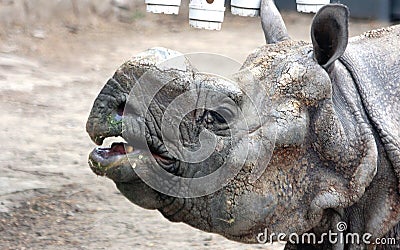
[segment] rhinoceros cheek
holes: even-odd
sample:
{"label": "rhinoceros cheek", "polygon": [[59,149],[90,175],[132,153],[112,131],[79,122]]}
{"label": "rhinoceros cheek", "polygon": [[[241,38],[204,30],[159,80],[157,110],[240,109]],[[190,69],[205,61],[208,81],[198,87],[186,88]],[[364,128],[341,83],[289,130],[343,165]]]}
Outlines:
{"label": "rhinoceros cheek", "polygon": [[216,232],[223,232],[226,236],[238,237],[246,235],[250,232],[256,230],[257,227],[265,227],[268,223],[268,219],[273,213],[277,205],[272,195],[266,195],[266,196],[251,192],[247,192],[237,196],[233,201],[224,195],[211,199],[211,220],[213,228]]}

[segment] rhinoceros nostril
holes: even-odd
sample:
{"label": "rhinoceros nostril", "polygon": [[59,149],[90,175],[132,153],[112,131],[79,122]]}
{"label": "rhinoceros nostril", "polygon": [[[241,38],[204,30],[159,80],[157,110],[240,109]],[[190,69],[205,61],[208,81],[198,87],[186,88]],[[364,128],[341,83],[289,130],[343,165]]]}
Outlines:
{"label": "rhinoceros nostril", "polygon": [[118,105],[117,110],[117,114],[120,116],[122,116],[125,108],[126,102],[122,102],[122,103]]}

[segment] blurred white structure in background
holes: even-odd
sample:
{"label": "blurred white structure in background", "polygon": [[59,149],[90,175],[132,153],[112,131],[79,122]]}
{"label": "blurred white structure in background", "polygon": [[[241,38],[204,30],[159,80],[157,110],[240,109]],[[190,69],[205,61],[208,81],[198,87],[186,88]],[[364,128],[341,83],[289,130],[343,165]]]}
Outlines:
{"label": "blurred white structure in background", "polygon": [[330,0],[296,0],[297,7],[297,11],[299,12],[312,13],[316,13],[319,9],[325,5],[330,3]]}
{"label": "blurred white structure in background", "polygon": [[[189,22],[190,26],[197,28],[211,30],[220,30],[224,20],[225,6],[225,0],[190,0],[189,9]],[[242,16],[255,17],[260,15],[260,9],[262,0],[231,0],[231,10],[232,14]],[[177,14],[179,13],[179,8],[181,4],[181,0],[145,0],[147,11],[152,13]],[[297,5],[297,12],[315,13],[323,6],[330,3],[330,0],[295,0]]]}
{"label": "blurred white structure in background", "polygon": [[242,16],[254,17],[260,15],[260,12],[261,0],[231,0],[231,10],[232,14]]}
{"label": "blurred white structure in background", "polygon": [[146,11],[148,12],[155,13],[160,14],[158,13],[169,14],[173,14],[178,15],[179,13],[179,9],[181,4],[181,0],[145,0],[146,6]]}
{"label": "blurred white structure in background", "polygon": [[224,22],[225,4],[225,0],[191,0],[189,6],[189,22],[190,26],[197,28],[211,30],[220,30],[223,20]]}

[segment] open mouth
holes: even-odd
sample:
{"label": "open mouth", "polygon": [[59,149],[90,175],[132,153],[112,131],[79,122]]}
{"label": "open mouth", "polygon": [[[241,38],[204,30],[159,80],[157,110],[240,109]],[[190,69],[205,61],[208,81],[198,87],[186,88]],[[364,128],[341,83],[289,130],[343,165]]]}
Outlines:
{"label": "open mouth", "polygon": [[[116,168],[133,164],[133,159],[136,157],[142,158],[142,156],[151,156],[162,166],[169,166],[175,163],[175,160],[169,156],[168,152],[161,152],[159,149],[163,147],[153,147],[154,143],[149,144],[147,149],[138,149],[131,145],[125,142],[114,142],[108,147],[101,146],[97,147],[90,153],[89,158],[89,164],[93,172],[98,175],[103,176],[107,176],[109,172]],[[105,138],[102,138],[101,140],[94,142],[98,144],[102,144]]]}
{"label": "open mouth", "polygon": [[[115,106],[115,110],[99,119],[100,116],[92,111],[87,123],[86,129],[93,142],[99,146],[93,149],[89,156],[89,164],[93,172],[98,175],[110,177],[122,169],[133,169],[137,166],[144,166],[157,164],[168,171],[174,169],[177,161],[168,151],[162,139],[158,137],[157,131],[151,131],[146,124],[137,125],[145,127],[145,129],[137,128],[131,131],[132,134],[123,133],[123,123],[124,119],[130,119],[129,112],[125,110],[126,104],[123,100],[119,105],[109,104],[109,106]],[[118,138],[110,146],[106,145],[105,141],[112,138]],[[158,122],[150,114],[149,118],[143,118],[144,123],[148,119],[153,123]],[[123,113],[128,112],[128,118]],[[103,104],[98,106],[103,107]]]}
{"label": "open mouth", "polygon": [[133,146],[131,146],[125,143],[119,142],[121,143],[114,143],[108,148],[98,148],[99,152],[99,153],[103,158],[107,159],[113,156],[124,155],[128,153],[132,153],[134,150]]}
{"label": "open mouth", "polygon": [[139,153],[138,149],[135,151],[133,147],[126,144],[127,143],[120,142],[118,143],[114,143],[109,147],[97,147],[90,153],[89,158],[89,164],[94,173],[98,175],[105,176],[108,169],[115,167],[125,164],[129,163],[128,159],[127,154],[135,153]]}

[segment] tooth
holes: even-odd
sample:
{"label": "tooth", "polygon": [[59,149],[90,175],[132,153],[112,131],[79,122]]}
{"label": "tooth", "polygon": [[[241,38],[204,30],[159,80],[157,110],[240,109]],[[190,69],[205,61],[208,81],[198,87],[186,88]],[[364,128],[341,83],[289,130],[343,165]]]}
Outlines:
{"label": "tooth", "polygon": [[126,146],[126,152],[129,153],[133,152],[134,150],[135,149],[131,146]]}

